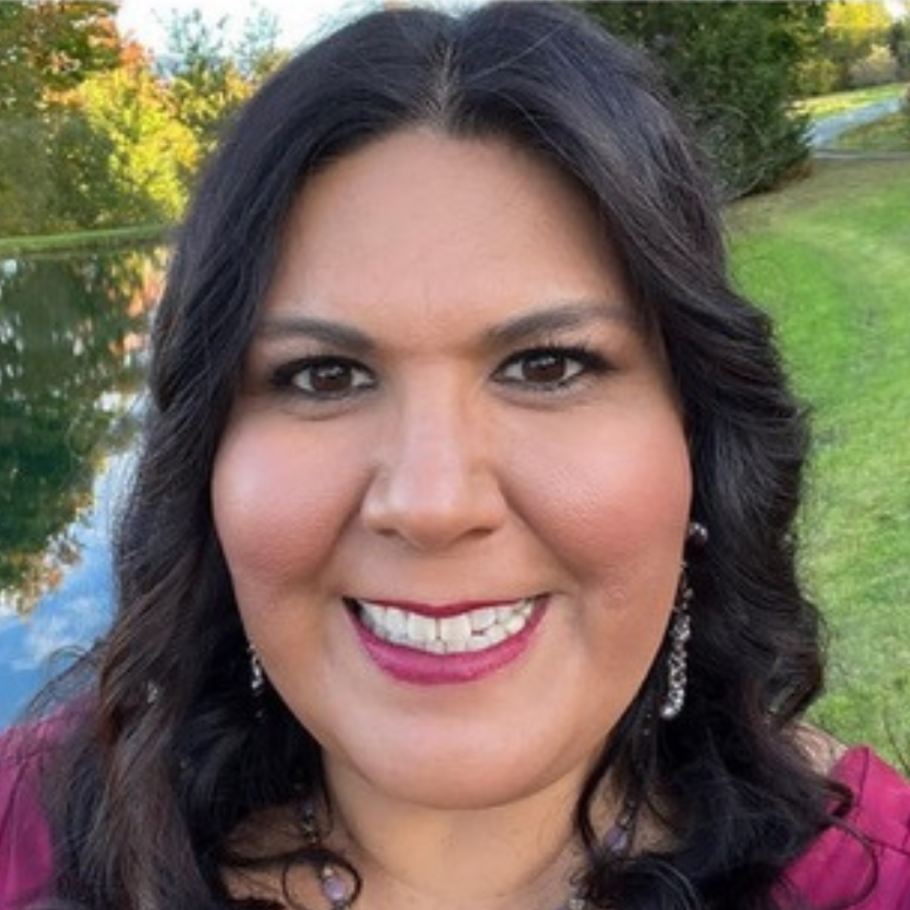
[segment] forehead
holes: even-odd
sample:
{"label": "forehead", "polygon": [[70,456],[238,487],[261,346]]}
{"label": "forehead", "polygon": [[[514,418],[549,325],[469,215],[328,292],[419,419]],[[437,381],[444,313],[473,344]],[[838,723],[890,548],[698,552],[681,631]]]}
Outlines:
{"label": "forehead", "polygon": [[394,133],[337,160],[309,178],[295,201],[285,235],[280,260],[265,302],[265,311],[271,314],[305,310],[309,316],[345,318],[352,309],[358,318],[407,312],[412,318],[488,317],[495,322],[499,309],[509,316],[518,307],[565,299],[601,299],[614,303],[627,300],[622,271],[596,207],[581,188],[555,166],[501,138],[461,139],[424,128]]}

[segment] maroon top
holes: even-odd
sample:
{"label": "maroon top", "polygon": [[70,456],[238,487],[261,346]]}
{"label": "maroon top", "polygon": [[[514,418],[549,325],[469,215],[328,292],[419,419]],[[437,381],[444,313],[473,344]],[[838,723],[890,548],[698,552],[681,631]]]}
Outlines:
{"label": "maroon top", "polygon": [[[848,823],[866,838],[866,844],[836,828],[829,828],[789,870],[787,876],[789,882],[810,906],[832,906],[849,898],[857,899],[865,894],[865,898],[851,906],[851,910],[910,910],[910,783],[867,748],[853,748],[846,753],[834,769],[833,776],[855,793],[855,804],[847,819]],[[877,860],[877,869],[869,863],[869,849]]]}
{"label": "maroon top", "polygon": [[[813,908],[859,898],[870,889],[861,902],[851,905],[854,910],[910,910],[910,784],[867,748],[853,748],[838,762],[833,775],[853,791],[857,801],[847,821],[867,839],[866,849],[856,838],[834,828],[826,830],[785,876],[796,897],[793,906],[800,906],[799,898]],[[12,731],[0,737],[0,910],[22,910],[48,887],[51,871],[50,837],[42,815],[37,788],[42,754],[46,754],[47,725]],[[871,869],[867,850],[872,849],[877,861],[877,877]]]}
{"label": "maroon top", "polygon": [[42,755],[47,753],[48,723],[21,728],[14,728],[0,737],[0,910],[19,910],[41,895],[49,881],[51,869],[51,845],[49,833],[41,812],[38,788]]}

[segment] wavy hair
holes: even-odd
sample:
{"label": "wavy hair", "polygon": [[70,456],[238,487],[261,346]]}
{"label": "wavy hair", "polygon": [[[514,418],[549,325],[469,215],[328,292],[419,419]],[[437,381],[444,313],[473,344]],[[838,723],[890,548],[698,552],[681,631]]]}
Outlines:
{"label": "wavy hair", "polygon": [[[688,700],[682,717],[670,724],[652,720],[663,693],[663,657],[610,737],[576,807],[576,826],[589,861],[580,884],[591,905],[629,910],[768,910],[785,904],[781,873],[834,818],[825,811],[834,788],[813,771],[794,734],[794,724],[819,690],[822,678],[818,613],[800,592],[794,565],[794,522],[807,443],[803,414],[787,389],[767,318],[729,286],[716,193],[656,74],[645,60],[564,4],[502,2],[456,17],[423,9],[394,9],[368,15],[301,53],[259,91],[234,123],[201,181],[178,242],[153,330],[149,410],[137,472],[116,542],[118,609],[112,630],[97,652],[98,672],[84,699],[79,732],[66,745],[55,790],[57,897],[47,907],[192,910],[268,904],[232,901],[221,879],[224,867],[312,861],[306,850],[283,857],[242,857],[231,851],[231,835],[250,814],[321,790],[319,746],[272,692],[258,721],[250,701],[245,639],[212,518],[209,480],[259,306],[273,271],[290,207],[308,175],[381,136],[419,125],[456,137],[504,137],[553,162],[588,191],[608,228],[647,326],[662,339],[685,414],[694,478],[694,514],[711,529],[711,542],[690,566],[695,599]],[[601,846],[590,820],[599,785],[608,772],[660,816],[670,845],[618,860]]]}

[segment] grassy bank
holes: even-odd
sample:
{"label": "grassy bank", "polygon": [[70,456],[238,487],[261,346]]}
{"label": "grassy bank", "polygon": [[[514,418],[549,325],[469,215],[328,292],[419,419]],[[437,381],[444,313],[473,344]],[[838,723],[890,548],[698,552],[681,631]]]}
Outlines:
{"label": "grassy bank", "polygon": [[901,111],[884,117],[871,123],[862,125],[849,130],[837,137],[832,144],[835,149],[847,151],[878,152],[902,152],[910,154],[910,117]]}
{"label": "grassy bank", "polygon": [[34,253],[64,251],[89,248],[94,249],[146,242],[164,242],[172,228],[164,225],[145,225],[134,227],[78,232],[56,235],[30,236],[0,238],[0,256],[7,257]]}
{"label": "grassy bank", "polygon": [[905,704],[910,688],[910,308],[907,249],[910,230],[910,161],[833,161],[819,164],[813,177],[782,192],[741,202],[729,213],[737,277],[743,289],[766,305],[777,319],[782,343],[799,393],[813,405],[816,444],[801,531],[806,548],[804,571],[811,593],[829,620],[832,635],[830,691],[817,710],[818,720],[845,739],[871,741],[893,758],[910,753],[910,733]]}

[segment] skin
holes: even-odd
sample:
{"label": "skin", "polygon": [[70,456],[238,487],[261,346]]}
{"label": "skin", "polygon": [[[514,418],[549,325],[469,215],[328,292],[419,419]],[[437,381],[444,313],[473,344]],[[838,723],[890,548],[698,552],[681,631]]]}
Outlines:
{"label": "skin", "polygon": [[[565,896],[571,811],[579,786],[610,730],[635,696],[665,635],[677,585],[691,497],[691,475],[683,421],[660,348],[643,332],[609,239],[586,196],[555,167],[501,140],[455,140],[428,129],[395,133],[337,161],[307,181],[293,209],[282,254],[246,362],[243,383],[216,461],[212,492],[215,517],[244,624],[271,684],[323,746],[338,838],[369,882],[364,905],[505,906],[509,895],[529,906],[553,907]],[[545,594],[545,611],[526,652],[499,671],[467,683],[423,687],[392,678],[367,657],[343,598],[416,601],[429,606],[473,600],[507,600]],[[363,346],[338,337],[337,327],[356,331]],[[313,319],[333,331],[312,331]]]}

